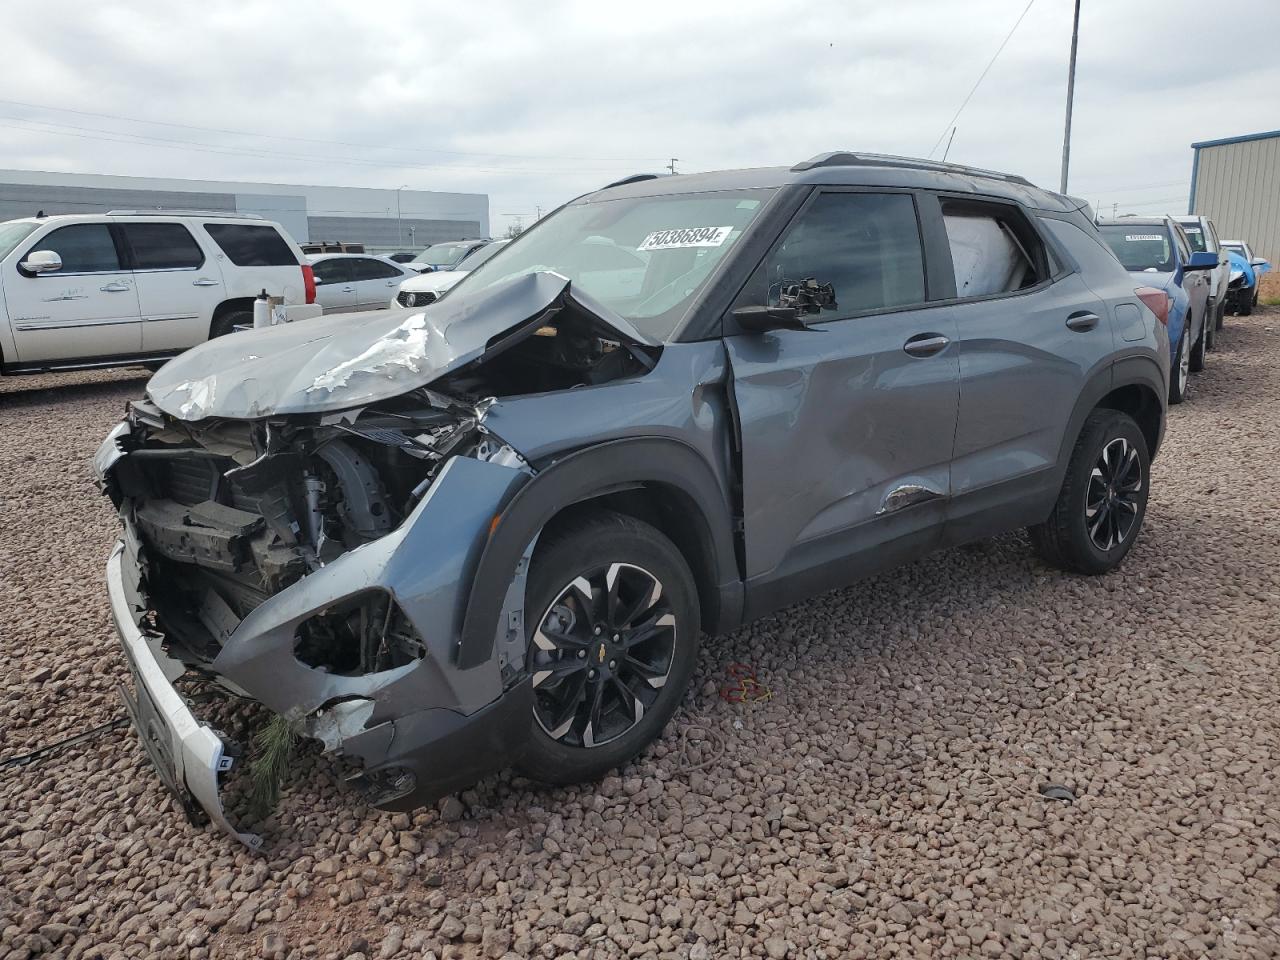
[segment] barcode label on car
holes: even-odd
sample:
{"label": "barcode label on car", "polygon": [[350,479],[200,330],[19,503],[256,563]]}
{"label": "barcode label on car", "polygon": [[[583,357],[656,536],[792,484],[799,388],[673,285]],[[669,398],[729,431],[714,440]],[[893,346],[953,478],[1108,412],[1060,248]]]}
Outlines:
{"label": "barcode label on car", "polygon": [[724,243],[732,230],[731,226],[680,228],[656,231],[647,235],[637,249],[639,251],[651,251],[667,249],[702,247],[718,247]]}
{"label": "barcode label on car", "polygon": [[1161,235],[1126,235],[1125,240],[1129,242],[1140,241],[1159,241],[1165,238]]}

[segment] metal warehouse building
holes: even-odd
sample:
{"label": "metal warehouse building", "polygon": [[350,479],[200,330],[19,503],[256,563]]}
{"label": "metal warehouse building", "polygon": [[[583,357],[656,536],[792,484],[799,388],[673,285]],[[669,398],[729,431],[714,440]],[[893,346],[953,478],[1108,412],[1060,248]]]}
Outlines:
{"label": "metal warehouse building", "polygon": [[1255,253],[1280,263],[1280,130],[1190,144],[1194,151],[1189,212],[1213,218],[1222,239],[1238,239],[1250,243]]}
{"label": "metal warehouse building", "polygon": [[329,240],[365,243],[372,253],[419,249],[436,241],[489,236],[489,202],[486,194],[427,191],[204,181],[0,170],[0,220],[30,216],[42,210],[47,214],[72,213],[100,213],[115,209],[195,209],[257,214],[282,224],[298,242]]}

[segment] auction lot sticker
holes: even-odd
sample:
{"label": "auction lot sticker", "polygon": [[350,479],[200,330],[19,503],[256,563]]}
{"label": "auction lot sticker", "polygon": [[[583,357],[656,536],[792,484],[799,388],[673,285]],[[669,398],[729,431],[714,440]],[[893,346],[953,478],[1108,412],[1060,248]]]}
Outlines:
{"label": "auction lot sticker", "polygon": [[1147,241],[1159,241],[1165,238],[1161,235],[1126,235],[1124,239],[1128,242]]}
{"label": "auction lot sticker", "polygon": [[717,247],[723,244],[732,230],[732,226],[678,228],[653,232],[646,236],[636,250],[641,251],[651,251],[669,249],[705,247]]}

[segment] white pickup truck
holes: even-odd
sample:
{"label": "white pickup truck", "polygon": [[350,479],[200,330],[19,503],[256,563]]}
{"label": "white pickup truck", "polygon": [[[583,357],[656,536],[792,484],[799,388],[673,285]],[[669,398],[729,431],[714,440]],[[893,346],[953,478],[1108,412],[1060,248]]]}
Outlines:
{"label": "white pickup truck", "polygon": [[[253,299],[262,291],[283,301],[285,311],[316,301],[313,272],[298,246],[278,224],[249,215],[220,213],[112,211],[106,214],[42,216],[0,222],[0,373],[9,374],[140,364],[156,365],[188,348],[252,322]],[[317,314],[319,308],[304,308],[298,314]]]}

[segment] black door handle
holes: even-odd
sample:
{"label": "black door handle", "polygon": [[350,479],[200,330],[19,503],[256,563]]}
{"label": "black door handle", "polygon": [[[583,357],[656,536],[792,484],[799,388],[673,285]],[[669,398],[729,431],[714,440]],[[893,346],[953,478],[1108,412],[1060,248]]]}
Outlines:
{"label": "black door handle", "polygon": [[921,333],[908,339],[903,346],[904,351],[909,355],[919,358],[929,357],[936,354],[945,348],[950,342],[948,338],[938,333]]}
{"label": "black door handle", "polygon": [[1078,332],[1084,332],[1094,329],[1100,321],[1100,318],[1094,313],[1086,311],[1081,311],[1071,314],[1066,321],[1066,325],[1068,328]]}

